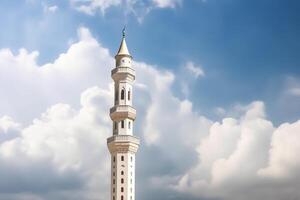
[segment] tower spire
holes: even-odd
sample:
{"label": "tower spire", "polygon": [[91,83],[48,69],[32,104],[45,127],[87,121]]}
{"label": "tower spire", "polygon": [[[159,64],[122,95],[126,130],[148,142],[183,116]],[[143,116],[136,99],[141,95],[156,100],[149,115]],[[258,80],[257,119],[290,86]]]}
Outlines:
{"label": "tower spire", "polygon": [[126,40],[125,41],[126,31],[125,33],[126,29],[126,27],[125,25],[122,31],[122,40],[118,51],[116,55],[116,57],[121,55],[123,56],[127,56],[131,57],[131,56],[127,47]]}

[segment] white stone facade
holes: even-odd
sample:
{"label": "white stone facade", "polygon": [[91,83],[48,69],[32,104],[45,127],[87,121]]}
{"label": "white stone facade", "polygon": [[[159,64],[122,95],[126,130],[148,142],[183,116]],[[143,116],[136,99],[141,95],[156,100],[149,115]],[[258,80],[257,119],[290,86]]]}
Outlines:
{"label": "white stone facade", "polygon": [[136,115],[136,110],[132,107],[133,93],[132,85],[135,79],[135,72],[132,66],[132,58],[128,51],[125,39],[125,35],[124,35],[118,52],[115,58],[116,62],[116,66],[112,71],[112,78],[115,84],[115,90],[114,105],[110,110],[110,116],[113,122],[113,136],[107,139],[108,146],[111,156],[111,200],[135,200],[135,153],[137,152],[139,145],[139,139],[133,136],[133,125]]}

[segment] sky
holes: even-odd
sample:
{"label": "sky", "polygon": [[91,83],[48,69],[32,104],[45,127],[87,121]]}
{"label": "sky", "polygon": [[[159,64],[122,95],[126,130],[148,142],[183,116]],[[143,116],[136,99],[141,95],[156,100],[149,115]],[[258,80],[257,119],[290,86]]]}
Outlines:
{"label": "sky", "polygon": [[134,124],[134,132],[141,140],[141,146],[137,155],[137,169],[136,185],[137,199],[178,200],[243,200],[262,199],[267,200],[300,199],[300,159],[298,155],[300,148],[300,14],[300,2],[293,0],[100,0],[3,0],[0,5],[0,88],[2,96],[0,102],[0,200],[100,200],[109,199],[110,163],[106,140],[112,133],[112,124],[108,112],[113,103],[113,84],[110,73],[114,66],[114,57],[121,41],[123,27],[126,26],[126,39],[129,50],[134,59],[134,66],[137,75],[134,87],[133,101],[137,111],[137,119]]}

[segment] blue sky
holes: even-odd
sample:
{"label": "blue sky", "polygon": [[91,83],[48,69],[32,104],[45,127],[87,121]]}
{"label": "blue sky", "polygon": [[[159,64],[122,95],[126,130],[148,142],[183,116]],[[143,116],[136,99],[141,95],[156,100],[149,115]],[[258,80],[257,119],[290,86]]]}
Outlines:
{"label": "blue sky", "polygon": [[137,73],[134,96],[134,104],[137,109],[138,117],[135,123],[135,134],[141,138],[142,145],[137,156],[137,199],[178,200],[243,200],[262,199],[266,200],[299,199],[300,162],[298,154],[300,150],[300,39],[300,2],[293,0],[82,0],[3,0],[0,4],[0,88],[2,95],[0,102],[0,181],[0,200],[64,200],[68,199],[103,200],[109,198],[109,156],[105,139],[112,134],[108,111],[112,104],[112,80],[109,72],[114,66],[114,56],[119,46],[122,28],[126,24],[127,44],[134,59]]}
{"label": "blue sky", "polygon": [[[286,109],[277,101],[285,87],[287,77],[293,77],[299,81],[299,60],[298,56],[300,47],[298,37],[300,32],[298,9],[300,5],[297,1],[245,1],[227,0],[221,1],[213,0],[205,1],[195,0],[182,2],[174,8],[155,8],[148,13],[144,15],[146,5],[134,7],[139,18],[143,18],[141,22],[124,6],[113,6],[106,9],[104,14],[99,10],[92,15],[87,15],[72,8],[68,1],[27,1],[3,1],[1,7],[1,23],[4,28],[0,35],[0,44],[2,48],[8,47],[16,51],[22,46],[31,51],[38,50],[40,54],[38,62],[42,64],[51,61],[68,48],[70,40],[76,37],[76,29],[80,26],[86,26],[111,52],[115,52],[119,43],[120,31],[125,23],[127,25],[128,39],[132,53],[136,60],[141,60],[172,71],[177,74],[180,68],[188,61],[201,65],[206,73],[206,77],[196,80],[191,87],[189,96],[197,108],[213,117],[211,111],[215,107],[221,107],[228,108],[236,103],[246,103],[256,100],[262,100],[266,102],[269,116],[278,124],[286,120],[296,120],[299,115],[299,109]],[[45,7],[56,6],[60,8],[54,13],[45,13]],[[299,101],[298,97],[291,101]]]}

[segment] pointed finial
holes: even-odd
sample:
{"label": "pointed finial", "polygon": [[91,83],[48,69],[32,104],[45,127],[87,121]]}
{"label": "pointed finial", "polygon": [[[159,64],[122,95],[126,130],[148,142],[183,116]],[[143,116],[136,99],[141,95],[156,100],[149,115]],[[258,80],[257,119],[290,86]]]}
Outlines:
{"label": "pointed finial", "polygon": [[124,25],[124,27],[122,31],[123,38],[125,38],[125,37],[126,31],[125,33],[126,29],[126,25]]}

